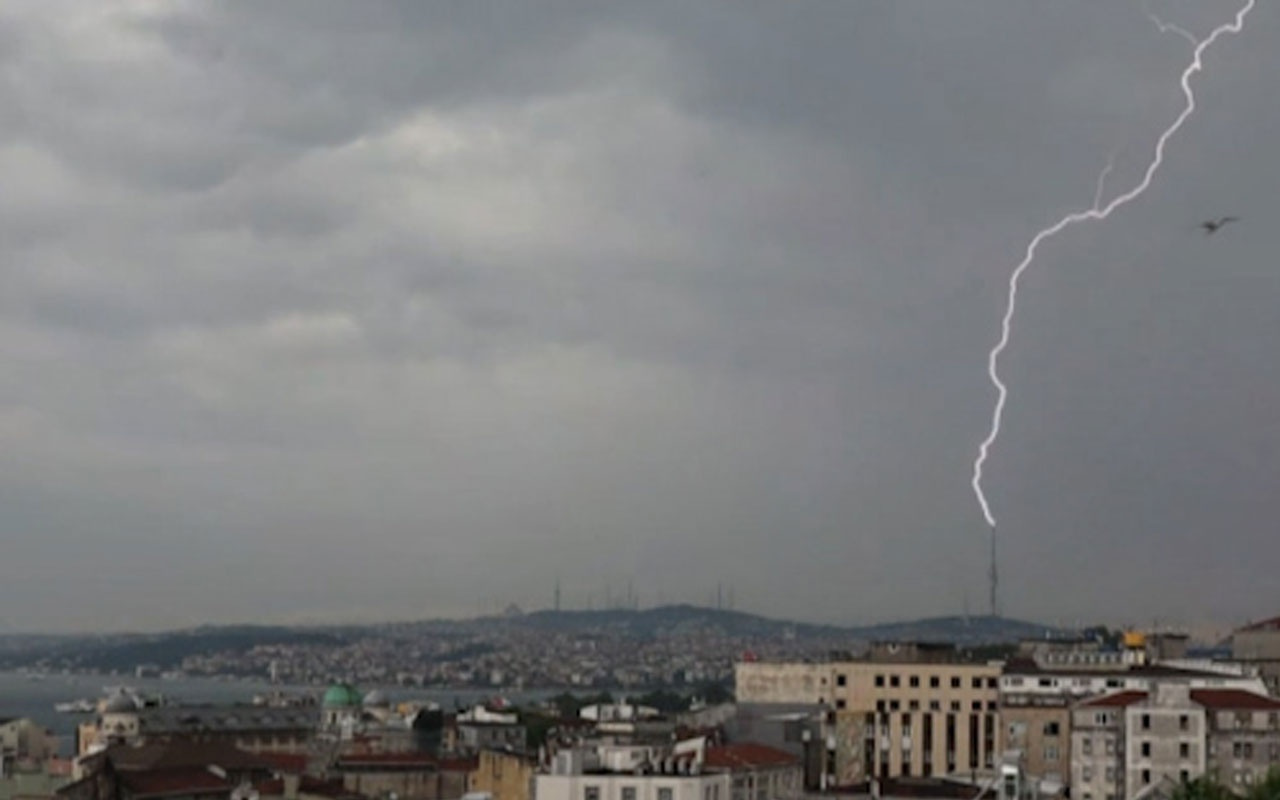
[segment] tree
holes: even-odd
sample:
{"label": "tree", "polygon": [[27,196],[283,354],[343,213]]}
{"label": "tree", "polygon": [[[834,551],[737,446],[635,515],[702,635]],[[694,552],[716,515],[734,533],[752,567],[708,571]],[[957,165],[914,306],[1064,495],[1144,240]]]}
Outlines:
{"label": "tree", "polygon": [[1264,779],[1252,787],[1247,796],[1249,800],[1280,800],[1280,769],[1273,768]]}
{"label": "tree", "polygon": [[1237,800],[1235,795],[1213,775],[1204,775],[1193,780],[1181,783],[1173,793],[1172,800]]}

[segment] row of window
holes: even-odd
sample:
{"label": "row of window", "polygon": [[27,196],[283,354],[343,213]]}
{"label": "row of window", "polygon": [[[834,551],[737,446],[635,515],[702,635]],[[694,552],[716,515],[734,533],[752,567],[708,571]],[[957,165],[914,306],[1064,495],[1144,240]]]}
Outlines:
{"label": "row of window", "polygon": [[[876,712],[889,712],[903,710],[902,702],[896,699],[876,701]],[[997,704],[994,700],[986,702],[975,700],[970,703],[970,710],[974,712],[988,711],[993,712],[997,710]],[[906,704],[906,711],[924,711],[919,700],[908,700]],[[940,700],[930,700],[927,704],[927,710],[937,712],[943,710]],[[962,702],[953,700],[949,702],[948,710],[952,712],[962,712]],[[837,709],[846,708],[842,701],[837,700]]]}
{"label": "row of window", "polygon": [[[875,674],[874,679],[874,685],[879,688],[887,686],[898,689],[902,684],[902,676],[895,674]],[[988,688],[993,689],[998,688],[998,677],[973,677],[970,682],[971,688],[976,689]],[[919,688],[921,684],[921,675],[907,675],[907,685],[911,688]],[[962,688],[963,680],[961,676],[952,675],[949,679],[950,687],[954,689]],[[941,688],[941,676],[933,675],[928,678],[928,688]],[[846,685],[846,676],[840,673],[837,677],[837,684],[841,686]]]}

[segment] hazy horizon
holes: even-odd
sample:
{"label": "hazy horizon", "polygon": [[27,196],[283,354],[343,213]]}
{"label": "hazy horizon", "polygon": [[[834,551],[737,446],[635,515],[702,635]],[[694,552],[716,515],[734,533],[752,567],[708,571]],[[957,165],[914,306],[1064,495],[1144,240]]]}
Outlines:
{"label": "hazy horizon", "polygon": [[[1149,20],[1142,4],[872,2],[745,7],[729,1],[425,4],[405,0],[151,3],[15,0],[0,9],[0,405],[0,630],[160,630],[237,620],[370,620],[469,615],[488,604],[548,605],[557,579],[567,608],[632,583],[642,600],[705,600],[717,583],[733,586],[738,609],[817,622],[912,618],[986,608],[988,532],[968,483],[995,396],[985,372],[1011,272],[1036,230],[1093,203],[1097,175],[1112,158],[1106,197],[1133,186],[1184,101],[1178,83],[1192,46]],[[1200,107],[1174,139],[1150,191],[1105,222],[1074,229],[1046,244],[1024,279],[1013,338],[1000,366],[1011,391],[1003,432],[986,465],[986,488],[999,519],[1001,610],[1022,620],[1237,621],[1273,616],[1280,467],[1280,273],[1276,264],[1280,50],[1277,8],[1259,2],[1241,33],[1217,41],[1192,84]],[[1233,17],[1241,2],[1150,0],[1149,9],[1200,37]],[[1206,237],[1198,223],[1230,213],[1242,221]]]}

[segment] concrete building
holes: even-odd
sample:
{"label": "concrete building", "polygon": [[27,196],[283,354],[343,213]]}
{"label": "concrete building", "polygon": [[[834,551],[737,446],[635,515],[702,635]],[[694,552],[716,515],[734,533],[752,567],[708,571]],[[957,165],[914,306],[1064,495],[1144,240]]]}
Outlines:
{"label": "concrete building", "polygon": [[1211,773],[1241,793],[1280,765],[1280,701],[1261,694],[1232,689],[1194,689],[1184,682],[1161,682],[1149,692],[1125,691],[1077,704],[1072,715],[1072,797],[1081,800],[1118,800],[1147,793],[1162,785],[1174,785]]}
{"label": "concrete building", "polygon": [[27,718],[1,718],[0,723],[0,776],[10,775],[16,768],[42,764],[58,754],[58,740],[49,730]]}
{"label": "concrete building", "polygon": [[1001,748],[997,711],[1001,664],[963,662],[953,647],[907,643],[874,644],[867,659],[808,664],[776,664],[756,662],[738,664],[735,673],[738,702],[764,704],[815,704],[826,708],[824,787],[857,785],[872,779],[976,773],[995,770]]}
{"label": "concrete building", "polygon": [[1070,782],[1071,736],[1071,703],[1062,695],[1036,695],[1014,694],[1001,697],[999,713],[1004,734],[1003,748],[1021,753],[1021,765],[1026,774],[1052,795],[1054,787],[1065,787]]}
{"label": "concrete building", "polygon": [[1266,684],[1269,692],[1274,695],[1280,695],[1280,616],[1237,629],[1231,636],[1231,650],[1233,659],[1254,666]]}
{"label": "concrete building", "polygon": [[315,735],[320,718],[315,708],[301,707],[275,708],[247,705],[210,706],[144,705],[128,694],[122,693],[105,700],[97,718],[81,725],[78,732],[77,754],[83,756],[115,744],[143,745],[178,741],[228,744],[249,752],[306,752]]}
{"label": "concrete building", "polygon": [[754,742],[709,747],[705,739],[695,739],[664,747],[631,745],[623,746],[603,744],[559,752],[535,780],[535,797],[539,800],[786,800],[799,797],[803,792],[801,763],[798,757]]}
{"label": "concrete building", "polygon": [[494,800],[529,800],[533,797],[534,783],[537,767],[537,758],[528,755],[504,751],[482,750],[478,755],[477,766],[469,781],[469,791],[473,793],[486,793]]}
{"label": "concrete building", "polygon": [[1161,682],[1139,700],[1124,707],[1124,798],[1132,797],[1166,778],[1182,783],[1204,774],[1206,765],[1206,730],[1204,709],[1193,700],[1193,691],[1187,684]]}
{"label": "concrete building", "polygon": [[1071,732],[1071,770],[1070,787],[1073,800],[1120,800],[1124,798],[1124,777],[1125,708],[1146,698],[1146,693],[1138,691],[1123,691],[1083,701],[1073,708]]}
{"label": "concrete building", "polygon": [[1242,792],[1265,777],[1272,769],[1280,769],[1280,700],[1247,692],[1232,690],[1200,690],[1192,692],[1193,700],[1204,709],[1208,727],[1207,770],[1238,792]]}
{"label": "concrete building", "polygon": [[470,780],[479,765],[473,758],[442,758],[426,753],[401,752],[397,753],[374,753],[341,755],[328,769],[328,776],[340,778],[348,791],[370,797],[385,798],[393,796],[400,800],[458,800],[469,791]]}
{"label": "concrete building", "polygon": [[[1237,666],[1180,660],[1172,663],[1137,663],[1139,659],[1125,659],[1119,651],[1111,652],[1088,646],[1081,649],[1068,649],[1059,643],[1055,647],[1036,650],[1023,646],[1035,655],[1010,658],[1000,679],[1000,710],[1006,748],[1021,751],[1028,775],[1045,783],[1041,788],[1051,790],[1056,783],[1070,783],[1072,705],[1085,699],[1123,691],[1149,692],[1160,682],[1180,682],[1190,689],[1228,689],[1254,693],[1266,692],[1262,680]],[[1184,654],[1184,637],[1169,635],[1143,638],[1142,643],[1154,653]]]}

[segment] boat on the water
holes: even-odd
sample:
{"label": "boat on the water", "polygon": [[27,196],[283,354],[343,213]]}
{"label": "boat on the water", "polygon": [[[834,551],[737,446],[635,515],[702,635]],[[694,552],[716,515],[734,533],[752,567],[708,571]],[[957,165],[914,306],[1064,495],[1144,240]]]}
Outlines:
{"label": "boat on the water", "polygon": [[53,706],[58,713],[83,714],[91,713],[96,710],[96,705],[93,701],[86,699],[81,699],[76,701],[57,703]]}

